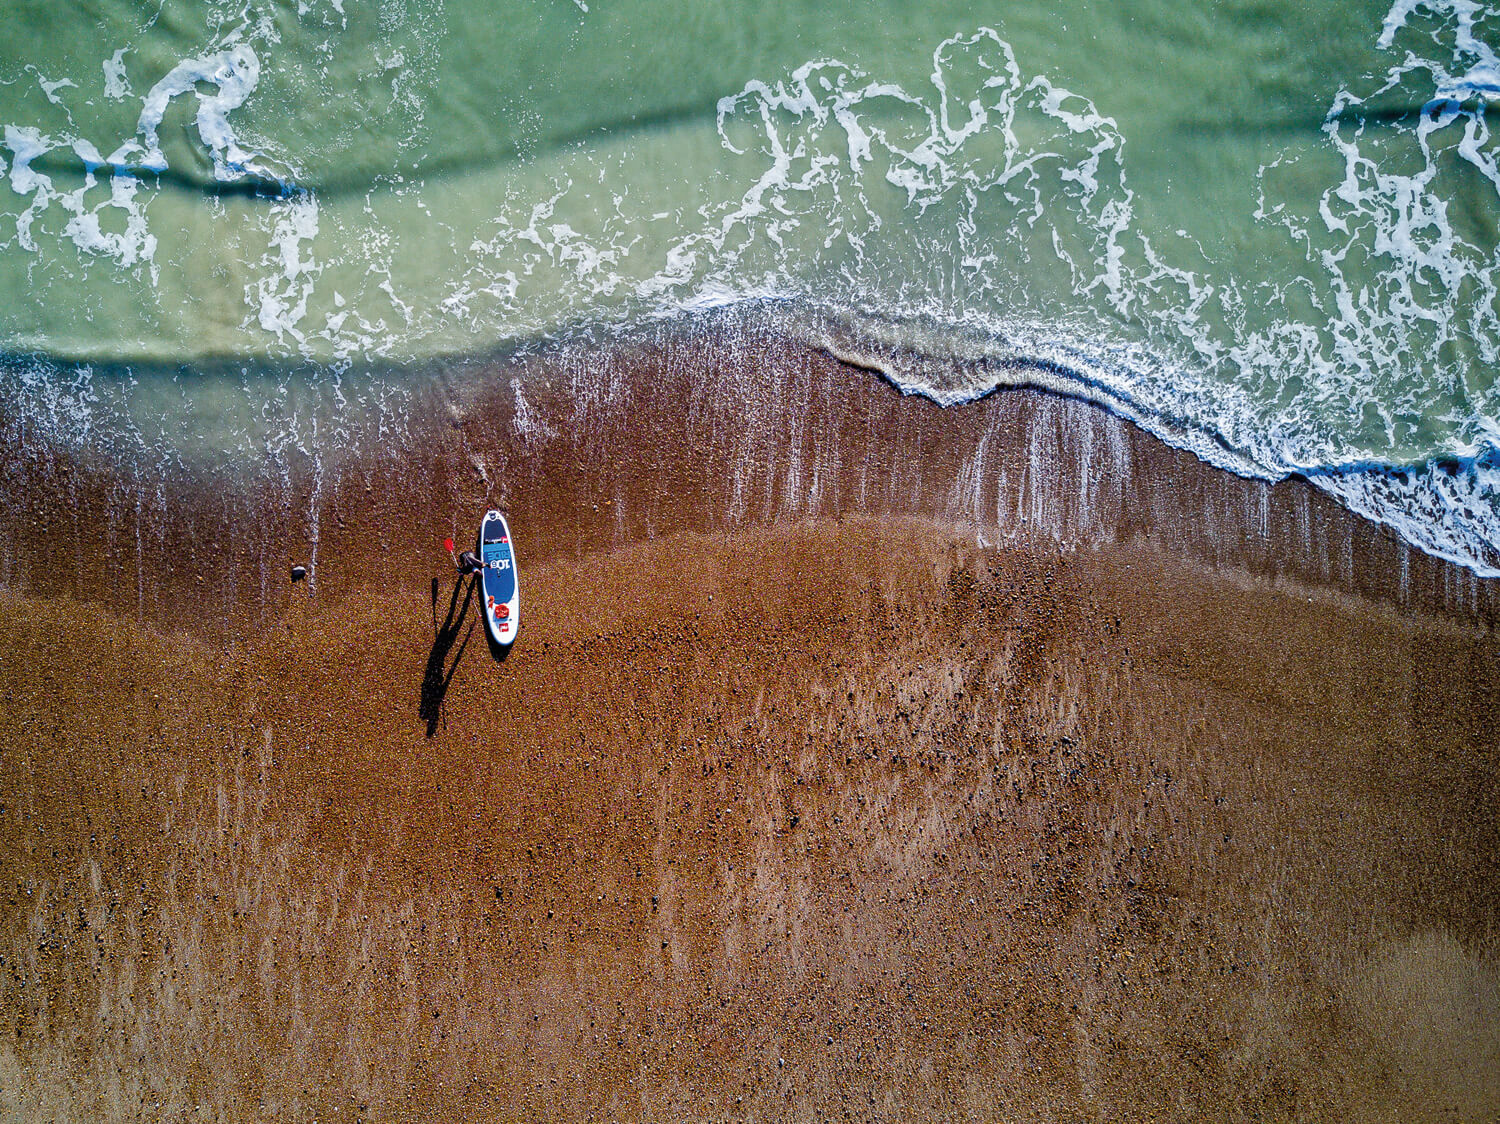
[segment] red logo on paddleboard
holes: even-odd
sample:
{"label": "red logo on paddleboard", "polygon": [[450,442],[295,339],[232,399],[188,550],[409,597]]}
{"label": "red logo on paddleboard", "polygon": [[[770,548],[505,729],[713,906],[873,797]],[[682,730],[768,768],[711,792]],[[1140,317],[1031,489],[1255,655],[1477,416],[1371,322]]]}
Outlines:
{"label": "red logo on paddleboard", "polygon": [[502,620],[508,618],[510,610],[508,605],[503,603],[495,607],[495,611],[498,618]]}

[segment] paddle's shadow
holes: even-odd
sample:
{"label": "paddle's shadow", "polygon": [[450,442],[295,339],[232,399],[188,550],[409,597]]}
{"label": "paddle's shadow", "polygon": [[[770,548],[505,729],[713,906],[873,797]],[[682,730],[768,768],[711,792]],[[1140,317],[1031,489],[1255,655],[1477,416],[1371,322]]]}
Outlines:
{"label": "paddle's shadow", "polygon": [[456,580],[444,620],[438,626],[436,612],[440,586],[439,580],[434,578],[432,584],[432,612],[436,632],[423,677],[418,714],[426,724],[426,735],[431,738],[445,721],[443,703],[449,686],[470,639],[475,622],[467,617],[471,600],[470,593],[477,578],[464,575]]}

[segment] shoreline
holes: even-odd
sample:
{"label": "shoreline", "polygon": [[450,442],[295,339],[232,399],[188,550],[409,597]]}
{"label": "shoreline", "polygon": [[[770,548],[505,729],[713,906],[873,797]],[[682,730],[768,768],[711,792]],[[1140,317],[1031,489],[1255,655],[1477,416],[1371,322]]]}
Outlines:
{"label": "shoreline", "polygon": [[[1259,580],[1331,588],[1408,611],[1472,620],[1489,629],[1500,619],[1500,583],[1402,542],[1391,529],[1355,514],[1301,477],[1269,483],[1214,468],[1092,402],[1031,389],[1005,389],[963,406],[940,407],[823,351],[734,316],[707,316],[619,344],[584,343],[461,368],[413,390],[392,433],[378,420],[332,464],[286,449],[246,473],[185,464],[122,465],[20,438],[13,418],[0,422],[17,439],[0,463],[14,499],[0,513],[0,583],[8,588],[84,598],[162,625],[193,605],[192,627],[242,639],[288,605],[285,572],[294,563],[311,564],[309,589],[338,588],[428,566],[432,542],[467,541],[476,512],[489,502],[520,514],[525,556],[548,561],[603,543],[614,547],[676,530],[714,532],[851,513],[913,515],[965,529],[979,542],[1039,549],[1095,549],[1137,541]],[[104,573],[56,566],[56,558],[98,558],[102,527]],[[207,573],[226,588],[227,605],[216,605],[201,587]],[[390,473],[403,481],[397,497],[376,483]],[[405,542],[387,534],[393,524],[413,528]],[[366,557],[370,541],[385,555],[378,563]]]}
{"label": "shoreline", "polygon": [[[728,335],[544,356],[424,396],[404,438],[321,478],[304,469],[232,490],[189,473],[130,480],[35,450],[8,453],[0,627],[0,870],[5,1030],[0,1035],[0,1107],[17,1118],[312,1117],[355,1120],[896,1118],[1475,1119],[1500,1111],[1500,664],[1496,587],[1407,547],[1300,481],[1266,485],[1217,471],[1089,405],[1022,391],[947,411],[778,338]],[[522,587],[522,631],[509,658],[495,662],[440,542],[467,538],[487,502],[511,507]],[[110,573],[61,566],[104,528]],[[289,583],[287,566],[308,561],[316,532],[315,585]]]}

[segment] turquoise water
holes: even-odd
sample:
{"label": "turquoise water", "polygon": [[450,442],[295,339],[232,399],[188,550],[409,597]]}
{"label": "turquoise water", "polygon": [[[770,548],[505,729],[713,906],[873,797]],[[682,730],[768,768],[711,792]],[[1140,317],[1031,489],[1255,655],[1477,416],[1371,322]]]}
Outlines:
{"label": "turquoise water", "polygon": [[[341,404],[389,393],[364,374],[596,326],[630,324],[695,308],[773,298],[792,329],[883,370],[901,387],[953,404],[1019,380],[1093,397],[1218,465],[1270,479],[1296,471],[1423,548],[1490,574],[1500,573],[1500,234],[1500,173],[1486,105],[1500,94],[1500,17],[1466,0],[1423,3],[931,3],[462,2],[137,5],[104,0],[89,20],[10,0],[11,34],[0,48],[0,313],[9,411],[66,437],[112,447],[148,413],[165,454],[363,439],[337,419]],[[287,373],[315,408],[286,407]]]}

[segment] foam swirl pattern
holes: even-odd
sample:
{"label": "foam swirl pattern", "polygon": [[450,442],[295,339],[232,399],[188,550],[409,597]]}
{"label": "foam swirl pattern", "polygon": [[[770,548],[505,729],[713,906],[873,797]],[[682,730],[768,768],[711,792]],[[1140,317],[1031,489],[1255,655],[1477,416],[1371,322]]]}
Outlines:
{"label": "foam swirl pattern", "polygon": [[[1293,27],[1266,29],[1234,5],[1221,17],[1252,78],[1226,70],[1223,45],[1194,49],[1183,5],[1142,6],[1144,28],[1081,1],[1057,10],[1069,44],[1098,43],[1095,68],[1045,51],[1056,29],[1026,8],[997,28],[952,3],[930,18],[973,29],[902,46],[912,15],[864,28],[788,4],[784,36],[718,67],[685,57],[695,41],[727,43],[735,8],[678,48],[650,37],[646,9],[517,8],[505,65],[479,63],[486,37],[479,11],[366,13],[307,3],[294,15],[248,5],[215,5],[200,33],[182,9],[144,28],[115,11],[121,45],[62,73],[15,59],[0,97],[6,191],[0,225],[0,291],[13,296],[0,324],[11,360],[4,395],[39,432],[182,457],[207,442],[224,451],[356,439],[359,410],[397,399],[425,361],[735,302],[770,301],[793,330],[948,406],[1018,383],[1093,398],[1216,465],[1268,479],[1298,473],[1428,552],[1500,575],[1500,237],[1500,173],[1486,108],[1500,90],[1495,17],[1468,0],[1353,7],[1299,45]],[[626,63],[675,64],[675,79],[642,92],[588,45],[613,34]],[[293,370],[303,412],[251,405]],[[1159,77],[1134,56],[1164,35],[1182,44]],[[573,83],[554,94],[533,92],[547,66]],[[1194,103],[1206,92],[1225,103],[1208,113]]]}

